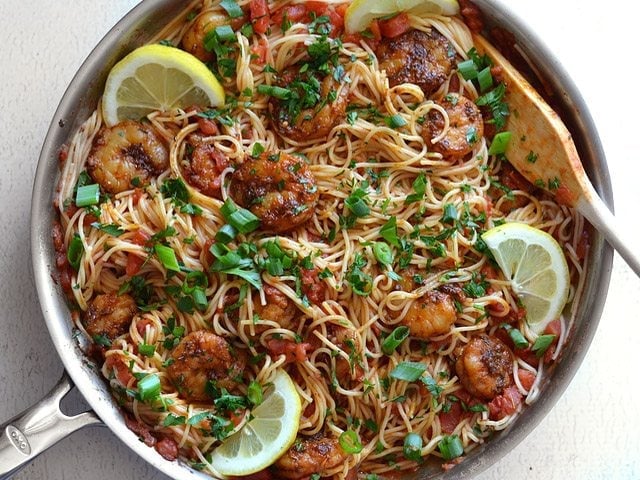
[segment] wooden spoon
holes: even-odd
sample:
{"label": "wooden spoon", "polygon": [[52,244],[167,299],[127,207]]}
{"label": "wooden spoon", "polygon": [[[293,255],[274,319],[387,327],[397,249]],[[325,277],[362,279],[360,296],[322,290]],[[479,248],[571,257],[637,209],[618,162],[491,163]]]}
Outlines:
{"label": "wooden spoon", "polygon": [[502,67],[502,74],[507,87],[506,101],[509,105],[510,113],[505,129],[513,133],[505,154],[511,164],[530,182],[550,192],[559,203],[573,207],[579,212],[598,230],[602,233],[608,242],[623,258],[634,272],[640,277],[640,260],[635,252],[630,249],[631,239],[622,240],[617,227],[615,218],[600,198],[586,175],[570,133],[558,115],[544,100],[520,73],[482,36],[474,35],[474,43],[480,53],[488,55],[496,66]]}

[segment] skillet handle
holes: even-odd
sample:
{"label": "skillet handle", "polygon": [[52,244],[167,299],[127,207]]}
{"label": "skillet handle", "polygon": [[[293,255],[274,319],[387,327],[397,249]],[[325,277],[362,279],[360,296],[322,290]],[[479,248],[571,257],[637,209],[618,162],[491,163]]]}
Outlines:
{"label": "skillet handle", "polygon": [[41,453],[70,434],[84,427],[103,423],[92,411],[82,413],[76,416],[70,417],[63,414],[60,409],[60,402],[64,397],[74,386],[70,378],[65,372],[56,386],[38,403],[0,426],[0,480],[8,479],[19,470]]}

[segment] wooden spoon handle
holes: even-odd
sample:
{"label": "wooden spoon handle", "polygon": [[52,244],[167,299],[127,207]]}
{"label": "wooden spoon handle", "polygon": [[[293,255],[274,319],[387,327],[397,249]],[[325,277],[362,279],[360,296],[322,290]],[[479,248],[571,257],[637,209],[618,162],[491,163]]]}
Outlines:
{"label": "wooden spoon handle", "polygon": [[581,198],[576,206],[578,211],[592,224],[595,229],[602,233],[607,241],[620,255],[626,262],[636,275],[640,277],[640,258],[637,251],[632,250],[632,246],[637,250],[639,243],[636,237],[634,241],[634,236],[620,228],[620,224],[613,215],[601,199],[596,195],[592,195],[589,199]]}

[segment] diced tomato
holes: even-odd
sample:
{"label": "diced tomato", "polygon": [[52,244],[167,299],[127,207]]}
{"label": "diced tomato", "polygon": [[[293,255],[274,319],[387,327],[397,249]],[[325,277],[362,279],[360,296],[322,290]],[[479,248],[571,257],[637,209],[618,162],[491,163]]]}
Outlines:
{"label": "diced tomato", "polygon": [[576,200],[576,196],[564,185],[560,185],[555,193],[555,200],[561,205],[571,206],[575,204]]}
{"label": "diced tomato", "polygon": [[271,339],[267,341],[267,348],[272,357],[278,357],[283,354],[285,355],[286,363],[300,363],[306,361],[307,357],[307,351],[311,349],[311,344],[307,343],[296,343],[290,340],[276,339]]}
{"label": "diced tomato", "polygon": [[377,44],[382,38],[382,36],[380,28],[379,23],[377,20],[373,20],[370,25],[369,28],[373,36],[373,41]]}
{"label": "diced tomato", "polygon": [[502,394],[496,397],[488,404],[489,410],[489,415],[492,420],[499,420],[516,412],[521,404],[522,402],[522,395],[514,384],[513,385],[505,389]]}
{"label": "diced tomato", "polygon": [[245,416],[243,411],[240,411],[236,412],[230,412],[229,415],[229,419],[234,426],[238,426],[242,421],[244,417]]}
{"label": "diced tomato", "polygon": [[121,384],[127,386],[134,377],[125,363],[119,356],[115,355],[111,355],[107,357],[105,362],[107,366],[112,368],[115,376]]}
{"label": "diced tomato", "polygon": [[438,415],[442,431],[448,434],[452,433],[463,418],[465,412],[463,412],[460,402],[451,402],[449,410],[445,412],[441,411]]}
{"label": "diced tomato", "polygon": [[203,134],[211,136],[214,135],[218,135],[219,131],[218,127],[216,123],[210,119],[200,117],[198,120],[198,125],[200,130]]}
{"label": "diced tomato", "polygon": [[332,27],[330,35],[331,37],[335,38],[341,34],[344,29],[344,18],[334,10],[329,10],[327,13],[330,19],[330,23]]}
{"label": "diced tomato", "polygon": [[556,319],[551,322],[545,327],[544,334],[548,334],[555,335],[557,339],[560,336],[561,332],[561,323],[559,319]]}
{"label": "diced tomato", "polygon": [[325,14],[325,13],[328,9],[328,4],[324,2],[314,1],[309,1],[307,2],[306,3],[306,7],[308,11],[313,13],[317,16],[320,16]]}
{"label": "diced tomato", "polygon": [[316,407],[314,402],[308,404],[303,413],[303,416],[307,418],[309,418],[315,413]]}
{"label": "diced tomato", "polygon": [[267,0],[252,0],[250,4],[250,16],[253,26],[254,32],[258,34],[265,34],[269,28],[270,22],[270,14],[267,2]]}
{"label": "diced tomato", "polygon": [[132,196],[132,201],[134,205],[137,205],[144,194],[144,190],[141,188],[135,188],[133,193]]}
{"label": "diced tomato", "polygon": [[127,254],[127,263],[125,268],[125,272],[127,276],[131,277],[137,274],[144,263],[144,259],[139,256],[131,252]]}
{"label": "diced tomato", "polygon": [[58,159],[61,165],[67,160],[68,156],[69,149],[68,145],[64,144],[60,149],[58,153]]}
{"label": "diced tomato", "polygon": [[149,325],[153,324],[152,320],[151,320],[147,318],[144,318],[136,322],[136,329],[142,338],[143,337],[144,337],[146,333],[146,327]]}
{"label": "diced tomato", "polygon": [[256,63],[260,65],[264,65],[267,60],[267,54],[269,49],[269,45],[267,40],[261,37],[256,45],[252,46],[251,51],[255,58]]}
{"label": "diced tomato", "polygon": [[130,241],[132,243],[140,246],[144,246],[151,238],[151,236],[143,230],[139,229],[131,236]]}
{"label": "diced tomato", "polygon": [[319,280],[319,274],[317,269],[307,270],[309,269],[301,269],[302,291],[313,304],[319,305],[326,299],[326,282]]}
{"label": "diced tomato", "polygon": [[536,377],[535,373],[531,372],[530,370],[522,369],[518,369],[518,377],[523,387],[529,392],[535,381]]}
{"label": "diced tomato", "polygon": [[349,4],[347,3],[342,3],[344,4],[340,4],[335,7],[335,12],[339,15],[344,19],[346,12],[349,6]]}
{"label": "diced tomato", "polygon": [[306,20],[308,14],[306,6],[303,4],[297,4],[293,5],[288,5],[281,8],[274,12],[271,16],[272,24],[276,25],[281,26],[285,18],[291,22],[296,23],[301,21]]}
{"label": "diced tomato", "polygon": [[382,36],[389,38],[394,38],[406,32],[411,28],[408,15],[403,12],[387,20],[380,20],[379,25]]}

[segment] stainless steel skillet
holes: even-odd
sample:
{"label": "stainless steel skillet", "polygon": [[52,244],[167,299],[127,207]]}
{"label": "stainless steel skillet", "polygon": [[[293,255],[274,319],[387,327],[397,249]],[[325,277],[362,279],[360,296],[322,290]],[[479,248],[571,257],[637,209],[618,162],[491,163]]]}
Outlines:
{"label": "stainless steel skillet", "polygon": [[[184,5],[180,0],[146,0],[113,29],[97,47],[75,77],[57,110],[43,148],[34,187],[32,221],[32,249],[37,288],[48,328],[69,375],[89,402],[97,416],[90,413],[68,420],[58,413],[58,404],[62,394],[71,387],[67,377],[48,399],[31,412],[31,416],[11,421],[14,428],[4,428],[0,443],[0,475],[5,475],[17,465],[4,462],[28,460],[27,449],[32,456],[47,448],[52,442],[84,426],[96,424],[99,418],[132,449],[166,474],[174,478],[209,478],[176,463],[166,462],[153,450],[140,443],[135,435],[126,428],[118,409],[113,402],[98,373],[90,367],[73,338],[69,313],[63,296],[51,279],[54,257],[50,233],[54,213],[51,204],[57,176],[57,150],[94,108],[101,91],[103,80],[111,65],[127,51],[142,43]],[[599,236],[595,236],[589,265],[591,273],[579,318],[561,361],[548,381],[541,399],[524,413],[515,425],[469,455],[463,464],[447,473],[425,469],[415,474],[414,478],[462,478],[481,471],[503,456],[530,432],[550,409],[571,379],[583,357],[594,333],[603,305],[611,268],[612,253]],[[477,1],[479,5],[494,22],[505,26],[516,34],[525,50],[554,88],[588,171],[601,196],[610,202],[611,194],[606,165],[592,122],[580,97],[562,69],[531,32],[527,31],[523,24],[506,12],[506,6],[496,1]],[[20,452],[13,445],[23,446]]]}

